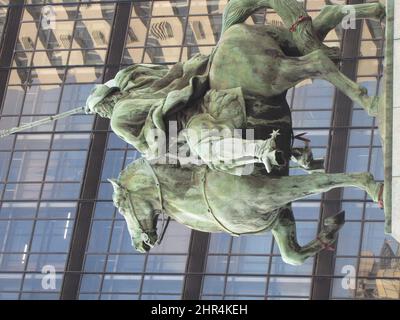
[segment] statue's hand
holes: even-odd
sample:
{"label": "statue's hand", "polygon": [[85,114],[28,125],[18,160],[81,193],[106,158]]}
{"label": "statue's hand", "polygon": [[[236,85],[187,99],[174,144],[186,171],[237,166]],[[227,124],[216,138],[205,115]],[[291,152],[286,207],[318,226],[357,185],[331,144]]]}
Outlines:
{"label": "statue's hand", "polygon": [[263,141],[261,145],[256,145],[255,155],[264,165],[268,173],[270,173],[274,166],[284,166],[286,163],[283,152],[277,149],[276,142],[276,138],[280,135],[278,130],[274,130],[271,135],[271,137],[267,140]]}

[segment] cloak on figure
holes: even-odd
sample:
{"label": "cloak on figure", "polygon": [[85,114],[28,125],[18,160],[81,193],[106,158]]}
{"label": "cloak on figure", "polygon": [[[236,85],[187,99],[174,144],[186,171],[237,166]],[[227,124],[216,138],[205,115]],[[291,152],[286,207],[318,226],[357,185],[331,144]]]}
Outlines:
{"label": "cloak on figure", "polygon": [[[160,144],[159,137],[154,130],[161,130],[168,141],[169,137],[169,121],[176,121],[178,134],[184,132],[179,138],[184,138],[191,155],[200,156],[211,168],[238,174],[235,170],[243,167],[239,159],[232,160],[231,155],[220,155],[216,158],[215,153],[204,150],[213,143],[217,143],[225,138],[220,132],[228,133],[242,142],[245,137],[241,131],[239,137],[235,129],[254,129],[255,137],[249,137],[258,140],[267,140],[273,130],[279,129],[282,134],[278,139],[278,144],[287,148],[290,144],[291,130],[290,111],[283,95],[274,99],[267,100],[263,97],[245,96],[240,88],[217,91],[209,88],[209,70],[212,57],[198,54],[184,63],[177,63],[169,70],[167,66],[144,64],[132,65],[120,71],[116,76],[114,80],[122,95],[115,104],[111,119],[111,128],[120,138],[132,145],[148,159],[153,159],[165,154],[169,150],[159,150]],[[290,150],[283,150],[288,155]]]}
{"label": "cloak on figure", "polygon": [[115,85],[120,89],[122,96],[115,105],[111,119],[111,128],[122,139],[133,146],[147,158],[150,159],[158,155],[157,144],[151,132],[154,128],[161,130],[167,134],[168,126],[168,120],[176,119],[177,114],[189,114],[191,108],[199,98],[203,97],[209,88],[208,75],[208,66],[209,56],[198,54],[191,59],[184,63],[177,63],[170,69],[166,66],[159,65],[141,64],[132,65],[118,72],[115,78]]}

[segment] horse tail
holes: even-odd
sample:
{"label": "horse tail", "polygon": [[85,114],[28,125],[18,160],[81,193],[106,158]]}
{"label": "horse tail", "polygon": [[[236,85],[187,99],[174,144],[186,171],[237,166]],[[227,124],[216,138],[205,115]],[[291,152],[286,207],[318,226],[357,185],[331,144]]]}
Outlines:
{"label": "horse tail", "polygon": [[230,0],[226,6],[223,14],[222,29],[221,36],[232,26],[236,24],[242,23],[257,10],[261,7],[256,4],[256,1],[252,0]]}

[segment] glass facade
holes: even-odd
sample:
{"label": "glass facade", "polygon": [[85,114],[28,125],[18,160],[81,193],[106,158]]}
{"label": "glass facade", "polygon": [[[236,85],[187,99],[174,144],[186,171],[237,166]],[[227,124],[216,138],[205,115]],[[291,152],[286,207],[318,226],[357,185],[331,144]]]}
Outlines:
{"label": "glass facade", "polygon": [[[329,273],[321,273],[317,268],[325,256],[318,255],[301,266],[293,267],[283,262],[271,234],[233,238],[226,234],[202,235],[207,243],[206,249],[197,251],[194,232],[172,220],[162,244],[147,254],[139,254],[132,247],[123,217],[114,209],[111,199],[112,189],[106,178],[114,177],[140,154],[108,130],[103,139],[93,116],[77,115],[15,135],[0,140],[0,299],[61,299],[66,288],[66,274],[79,274],[79,282],[73,295],[79,299],[184,299],[193,281],[200,281],[196,295],[202,299],[317,299],[319,279],[330,279],[329,285],[322,288],[331,299],[368,298],[400,298],[399,249],[397,243],[383,232],[383,212],[362,192],[346,188],[337,201],[340,207],[346,210],[346,223],[340,232],[336,250],[329,263]],[[150,63],[171,65],[188,59],[196,53],[208,54],[219,38],[225,0],[81,1],[72,0],[64,1],[27,0],[8,6],[8,1],[0,1],[0,36],[3,45],[3,31],[8,10],[20,21],[18,30],[14,30],[14,46],[6,49],[13,53],[7,69],[8,75],[1,101],[0,128],[4,129],[83,105],[94,84],[105,81],[111,67],[119,69],[134,63]],[[347,138],[342,143],[340,158],[331,149],[332,135],[338,131],[336,105],[338,93],[330,83],[319,80],[303,82],[289,92],[287,98],[293,113],[293,125],[296,133],[307,131],[316,157],[326,157],[332,162],[339,161],[346,172],[371,171],[377,179],[383,179],[381,147],[376,122],[357,105],[352,106],[347,125],[338,129],[347,131]],[[347,32],[339,26],[328,35],[326,44],[348,46],[354,54],[341,57],[341,67],[352,65],[354,78],[368,88],[370,96],[379,92],[382,72],[384,33],[380,24],[373,21],[362,21],[355,42],[349,43]],[[303,244],[315,238],[327,198],[318,195],[294,203],[299,242]],[[99,136],[105,144],[96,171],[99,175],[95,200],[84,198],[88,176],[88,159]],[[94,203],[87,232],[82,234],[84,249],[75,243],[77,226],[85,213],[81,206],[88,202]],[[280,23],[280,19],[272,10],[261,10],[245,21],[250,24]],[[311,16],[316,16],[327,0],[304,0],[304,5]],[[42,285],[49,266],[54,266],[56,277],[55,285],[50,288]],[[71,255],[82,250],[82,262],[77,271],[71,268]],[[201,271],[192,269],[190,261],[197,254],[203,257],[204,265]],[[113,31],[122,24],[126,31],[123,35]],[[120,7],[129,8],[129,16],[121,13]],[[293,168],[291,174],[302,174],[300,170]],[[353,269],[355,278],[345,278]],[[117,49],[121,53],[116,60],[113,54]]]}

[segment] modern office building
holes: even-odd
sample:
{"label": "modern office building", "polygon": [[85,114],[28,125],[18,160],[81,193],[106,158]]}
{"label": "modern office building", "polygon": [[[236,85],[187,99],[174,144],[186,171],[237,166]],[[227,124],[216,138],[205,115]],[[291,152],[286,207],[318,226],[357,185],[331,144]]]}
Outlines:
{"label": "modern office building", "polygon": [[[324,251],[297,267],[283,263],[272,235],[232,237],[227,234],[208,234],[194,231],[174,221],[169,224],[163,243],[146,254],[137,253],[132,247],[125,221],[112,205],[112,188],[107,179],[115,176],[140,154],[110,131],[108,120],[88,115],[75,115],[56,122],[0,139],[0,299],[361,299],[400,298],[399,248],[394,239],[384,234],[384,213],[361,191],[354,189],[337,190],[293,203],[300,243],[305,243],[315,238],[324,217],[346,209],[346,224],[341,230],[335,251]],[[0,128],[5,129],[84,105],[93,85],[113,78],[120,68],[136,63],[172,64],[188,59],[196,53],[208,54],[219,39],[223,10],[228,0],[118,1],[62,0],[0,0]],[[348,172],[371,171],[377,179],[383,179],[382,151],[376,121],[326,81],[304,81],[288,93],[296,133],[308,132],[316,157],[325,157],[328,172]],[[342,48],[340,67],[343,73],[367,87],[371,95],[378,94],[383,71],[384,28],[377,21],[358,21],[355,29],[336,28],[328,35],[326,44]],[[304,5],[313,18],[327,2],[356,4],[371,1],[359,0],[303,0]],[[277,14],[270,10],[261,10],[246,21],[250,24],[281,23]],[[55,284],[45,279],[55,271]],[[299,169],[292,169],[290,174],[300,174]]]}

